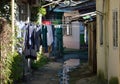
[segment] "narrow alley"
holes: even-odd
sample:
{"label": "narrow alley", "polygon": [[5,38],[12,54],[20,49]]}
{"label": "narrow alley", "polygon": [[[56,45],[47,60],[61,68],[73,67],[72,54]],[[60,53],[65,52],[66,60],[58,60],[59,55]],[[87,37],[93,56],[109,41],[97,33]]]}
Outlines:
{"label": "narrow alley", "polygon": [[[83,50],[75,50],[67,49],[63,52],[65,52],[63,58],[60,58],[55,60],[55,58],[53,61],[53,59],[48,62],[49,63],[45,65],[37,70],[34,70],[32,74],[29,79],[19,84],[99,84],[97,83],[102,84],[107,84],[103,82],[100,83],[99,79],[98,81],[96,75],[97,74],[95,74],[89,69],[87,59],[88,61],[88,53],[87,49]],[[62,78],[61,78],[64,73],[62,71],[66,61],[71,60],[71,59],[75,59],[75,60],[79,59],[80,60],[78,65],[76,67],[73,63],[73,61],[69,62],[69,67],[72,66],[72,68],[69,68],[67,75],[68,75],[68,83],[62,83]],[[74,62],[75,64],[75,61]]]}
{"label": "narrow alley", "polygon": [[119,22],[120,24],[120,0],[0,0],[0,60],[0,84],[120,84],[120,41],[119,36],[120,38],[120,27]]}

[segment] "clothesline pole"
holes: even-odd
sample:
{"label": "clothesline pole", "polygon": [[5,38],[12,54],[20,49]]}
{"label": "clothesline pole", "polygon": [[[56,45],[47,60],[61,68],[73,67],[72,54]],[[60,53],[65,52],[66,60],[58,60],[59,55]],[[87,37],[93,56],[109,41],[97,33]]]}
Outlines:
{"label": "clothesline pole", "polygon": [[11,4],[12,2],[11,7],[12,9],[11,12],[12,17],[11,15],[12,19],[12,43],[13,41],[12,46],[12,52],[14,52],[14,41],[15,43],[14,39],[15,33],[14,22],[14,18],[15,20],[14,15],[14,7],[15,3],[14,5],[15,1],[13,0],[12,0]]}
{"label": "clothesline pole", "polygon": [[58,3],[62,0],[56,0],[58,1],[54,1],[50,3],[44,5],[41,7],[46,7],[53,4],[60,4]]}

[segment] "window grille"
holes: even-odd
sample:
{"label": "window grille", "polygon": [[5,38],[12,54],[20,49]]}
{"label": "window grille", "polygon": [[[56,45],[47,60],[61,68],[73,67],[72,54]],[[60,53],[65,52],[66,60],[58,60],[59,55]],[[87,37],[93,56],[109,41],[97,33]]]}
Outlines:
{"label": "window grille", "polygon": [[114,47],[118,47],[118,14],[117,10],[114,10],[113,13],[113,45]]}
{"label": "window grille", "polygon": [[64,17],[63,24],[63,34],[68,36],[72,35],[72,25],[70,19],[71,21],[71,16],[66,16],[68,17]]}

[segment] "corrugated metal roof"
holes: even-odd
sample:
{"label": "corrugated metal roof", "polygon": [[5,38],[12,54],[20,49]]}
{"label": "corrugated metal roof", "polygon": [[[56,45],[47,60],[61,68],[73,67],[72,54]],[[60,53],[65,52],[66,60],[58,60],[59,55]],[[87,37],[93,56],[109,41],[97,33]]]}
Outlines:
{"label": "corrugated metal roof", "polygon": [[64,7],[59,6],[54,9],[55,12],[69,12],[75,10],[79,10],[79,12],[83,13],[87,12],[91,12],[96,10],[96,1],[94,0],[83,0],[81,1],[82,0],[78,1],[80,3],[75,4],[74,2],[74,6],[72,3],[70,6]]}

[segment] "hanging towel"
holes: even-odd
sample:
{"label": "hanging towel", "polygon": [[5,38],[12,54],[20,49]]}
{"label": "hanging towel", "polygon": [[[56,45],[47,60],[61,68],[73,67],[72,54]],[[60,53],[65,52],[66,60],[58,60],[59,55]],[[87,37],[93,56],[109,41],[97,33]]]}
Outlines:
{"label": "hanging towel", "polygon": [[51,46],[51,45],[53,42],[53,37],[52,26],[51,25],[47,25],[47,45],[50,46]]}

